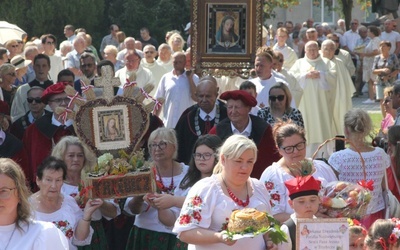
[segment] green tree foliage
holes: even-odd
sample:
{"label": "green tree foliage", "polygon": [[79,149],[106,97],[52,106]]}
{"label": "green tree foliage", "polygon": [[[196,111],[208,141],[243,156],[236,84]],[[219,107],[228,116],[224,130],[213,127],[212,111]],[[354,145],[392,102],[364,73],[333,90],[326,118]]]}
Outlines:
{"label": "green tree foliage", "polygon": [[136,38],[140,37],[140,28],[145,27],[149,28],[152,36],[157,39],[160,43],[164,42],[164,38],[166,31],[174,29],[182,30],[182,25],[185,25],[190,19],[190,2],[186,0],[145,0],[147,1],[139,0],[117,0],[115,1],[110,1],[108,12],[109,17],[112,22],[118,24],[121,30],[125,32],[127,36],[132,36]]}
{"label": "green tree foliage", "polygon": [[65,40],[63,29],[66,24],[71,24],[78,28],[82,27],[86,29],[88,33],[92,35],[94,45],[98,48],[100,44],[102,37],[109,34],[109,25],[115,23],[119,25],[121,30],[129,36],[139,37],[141,27],[148,27],[155,38],[160,42],[164,42],[164,36],[166,31],[173,29],[183,30],[182,25],[185,25],[190,19],[190,0],[1,0],[0,9],[0,19],[16,24],[28,33],[29,38],[35,36],[39,37],[43,34],[50,33],[55,34],[59,41]]}

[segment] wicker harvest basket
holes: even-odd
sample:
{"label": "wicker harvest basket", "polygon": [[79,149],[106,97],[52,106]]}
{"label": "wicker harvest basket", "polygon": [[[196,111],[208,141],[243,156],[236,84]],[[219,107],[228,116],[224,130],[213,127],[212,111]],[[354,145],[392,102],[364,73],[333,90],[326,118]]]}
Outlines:
{"label": "wicker harvest basket", "polygon": [[152,171],[149,171],[143,172],[136,172],[130,173],[123,175],[109,175],[101,177],[88,177],[85,181],[85,185],[88,190],[88,197],[91,198],[114,199],[118,199],[135,196],[143,195],[147,193],[154,193],[156,189],[155,179]]}
{"label": "wicker harvest basket", "polygon": [[365,162],[359,150],[347,139],[335,137],[325,141],[324,143],[320,145],[314,154],[313,159],[315,158],[319,150],[326,144],[335,140],[342,140],[352,145],[360,156],[360,167],[363,171],[364,179],[359,181],[358,183],[352,183],[340,181],[331,182],[320,191],[321,203],[319,211],[320,212],[334,218],[349,217],[347,218],[361,219],[365,215],[371,196],[371,194],[366,184],[372,185],[372,182],[367,182],[366,177]]}

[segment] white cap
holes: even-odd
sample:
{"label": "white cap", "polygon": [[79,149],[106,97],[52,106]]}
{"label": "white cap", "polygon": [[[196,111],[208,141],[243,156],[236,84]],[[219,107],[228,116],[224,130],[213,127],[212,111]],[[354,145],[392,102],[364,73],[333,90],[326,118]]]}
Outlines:
{"label": "white cap", "polygon": [[191,26],[191,22],[188,22],[184,30],[185,32],[189,30]]}

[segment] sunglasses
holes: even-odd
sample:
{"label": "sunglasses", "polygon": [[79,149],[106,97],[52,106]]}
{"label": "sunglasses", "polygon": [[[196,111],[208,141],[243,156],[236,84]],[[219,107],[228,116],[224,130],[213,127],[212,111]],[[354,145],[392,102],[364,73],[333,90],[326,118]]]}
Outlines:
{"label": "sunglasses", "polygon": [[150,54],[148,53],[152,54],[155,52],[153,51],[146,51],[145,54]]}
{"label": "sunglasses", "polygon": [[284,95],[279,95],[275,96],[271,95],[270,94],[269,99],[271,102],[276,102],[277,100],[279,101],[283,101],[285,97]]}
{"label": "sunglasses", "polygon": [[32,98],[33,97],[28,97],[27,99],[28,103],[34,103],[32,102],[38,103],[38,104],[42,102],[40,97]]}

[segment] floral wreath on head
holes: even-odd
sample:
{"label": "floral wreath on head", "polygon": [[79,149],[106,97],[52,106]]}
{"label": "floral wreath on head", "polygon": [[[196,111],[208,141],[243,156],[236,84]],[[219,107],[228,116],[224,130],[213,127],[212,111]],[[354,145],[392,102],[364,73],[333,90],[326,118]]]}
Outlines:
{"label": "floral wreath on head", "polygon": [[395,226],[392,231],[392,232],[389,237],[388,242],[390,244],[396,244],[398,240],[400,237],[400,219],[396,218],[392,218],[391,220],[394,224],[395,222]]}
{"label": "floral wreath on head", "polygon": [[353,226],[358,226],[362,228],[362,233],[365,237],[367,235],[367,231],[361,223],[356,219],[347,218],[347,221],[350,227]]}

